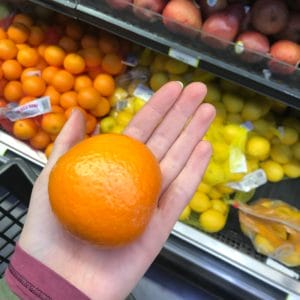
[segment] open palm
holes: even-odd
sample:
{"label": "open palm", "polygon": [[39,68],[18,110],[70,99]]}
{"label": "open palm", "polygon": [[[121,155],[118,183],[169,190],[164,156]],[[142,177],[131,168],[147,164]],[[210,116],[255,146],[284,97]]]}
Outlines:
{"label": "open palm", "polygon": [[75,111],[56,140],[54,149],[48,163],[35,183],[26,222],[19,243],[26,252],[59,274],[87,295],[90,299],[124,299],[131,291],[153,261],[161,249],[180,214],[195,191],[207,166],[211,153],[211,148],[208,142],[201,141],[215,115],[214,108],[208,104],[201,104],[206,92],[205,86],[200,83],[193,83],[183,89],[181,84],[177,82],[170,82],[160,89],[134,118],[126,129],[124,133],[141,141],[149,147],[159,162],[163,177],[162,190],[158,205],[150,222],[143,235],[134,242],[124,247],[112,249],[103,249],[89,244],[76,238],[63,229],[56,219],[51,210],[48,195],[48,178],[52,168],[60,156],[83,138],[85,130],[85,123],[82,115],[79,111]]}

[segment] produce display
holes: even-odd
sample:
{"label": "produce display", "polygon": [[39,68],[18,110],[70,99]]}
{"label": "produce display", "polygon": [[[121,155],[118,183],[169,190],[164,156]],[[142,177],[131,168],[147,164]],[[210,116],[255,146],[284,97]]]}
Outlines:
{"label": "produce display", "polygon": [[190,37],[213,48],[221,50],[232,48],[233,52],[243,61],[255,65],[263,60],[268,60],[267,64],[270,71],[275,74],[287,75],[292,74],[297,70],[297,65],[300,59],[300,18],[299,1],[267,0],[245,1],[216,0],[212,1],[208,0],[157,0],[153,1],[147,0],[105,0],[109,5],[118,10],[124,9],[132,10],[135,17],[147,22],[154,22],[158,20],[170,31]]}

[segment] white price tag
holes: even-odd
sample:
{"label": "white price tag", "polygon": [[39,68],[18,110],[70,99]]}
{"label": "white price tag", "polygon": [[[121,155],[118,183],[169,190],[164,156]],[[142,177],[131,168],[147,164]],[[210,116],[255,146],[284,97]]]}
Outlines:
{"label": "white price tag", "polygon": [[231,182],[227,183],[227,186],[239,191],[248,192],[266,183],[267,182],[267,178],[265,173],[263,169],[259,169],[247,175],[240,181],[238,182]]}
{"label": "white price tag", "polygon": [[178,50],[171,48],[169,50],[169,56],[173,58],[183,62],[189,65],[194,67],[198,67],[200,61],[199,58],[196,58],[190,55],[184,53]]}
{"label": "white price tag", "polygon": [[230,172],[233,173],[243,173],[247,172],[247,163],[246,158],[242,151],[238,148],[236,147],[232,147],[230,150],[229,162]]}
{"label": "white price tag", "polygon": [[145,101],[148,101],[152,97],[154,93],[151,89],[146,86],[142,84],[139,84],[136,88],[133,93],[134,96],[139,98]]}

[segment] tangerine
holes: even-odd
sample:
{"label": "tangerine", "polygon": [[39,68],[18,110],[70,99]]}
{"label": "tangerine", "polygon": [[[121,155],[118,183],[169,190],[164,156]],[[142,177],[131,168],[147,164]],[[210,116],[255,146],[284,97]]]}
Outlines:
{"label": "tangerine", "polygon": [[74,84],[74,76],[70,73],[64,70],[59,70],[59,71],[55,73],[51,82],[52,84],[58,92],[63,93],[68,91],[72,89]]}
{"label": "tangerine", "polygon": [[7,39],[7,35],[4,29],[0,27],[0,40],[3,39]]}
{"label": "tangerine", "polygon": [[4,97],[7,101],[12,102],[17,102],[23,97],[23,93],[22,84],[18,81],[10,81],[5,85],[4,90]]}
{"label": "tangerine", "polygon": [[66,53],[70,53],[75,52],[78,50],[78,45],[76,41],[70,37],[68,36],[64,36],[59,40],[58,44]]}
{"label": "tangerine", "polygon": [[20,106],[32,101],[35,100],[35,97],[30,96],[26,96],[22,98],[19,103]]}
{"label": "tangerine", "polygon": [[159,165],[152,153],[144,144],[128,136],[116,134],[102,134],[84,140],[75,146],[60,158],[50,173],[48,189],[51,207],[60,222],[73,234],[92,243],[106,247],[113,247],[125,245],[138,238],[144,231],[156,208],[162,180]]}
{"label": "tangerine", "polygon": [[56,67],[52,66],[49,66],[45,68],[42,73],[42,77],[47,84],[50,84],[51,83],[53,78],[57,71],[58,71],[60,70]]}
{"label": "tangerine", "polygon": [[51,105],[51,112],[58,113],[64,113],[64,110],[61,106],[57,105]]}
{"label": "tangerine", "polygon": [[9,27],[7,30],[7,34],[8,38],[17,44],[21,44],[25,43],[28,39],[30,34],[30,31],[28,27],[22,23],[16,23],[16,22],[9,26]]}
{"label": "tangerine", "polygon": [[41,126],[44,131],[51,135],[56,135],[60,132],[64,125],[66,121],[66,117],[64,113],[54,113],[53,112],[43,115],[41,123]]}
{"label": "tangerine", "polygon": [[68,109],[66,108],[77,106],[77,101],[78,95],[77,93],[73,91],[68,91],[70,92],[63,93],[60,97],[60,104],[63,108]]}
{"label": "tangerine", "polygon": [[94,109],[90,110],[91,114],[92,114],[97,117],[102,117],[108,114],[110,110],[110,103],[106,98],[102,97],[101,98],[100,100]]}
{"label": "tangerine", "polygon": [[102,55],[101,51],[97,48],[86,48],[81,51],[81,54],[85,61],[87,67],[90,68],[94,68],[100,66],[101,66],[102,59]]}
{"label": "tangerine", "polygon": [[49,158],[52,152],[54,145],[54,143],[50,143],[50,145],[49,143],[45,150],[45,154],[47,158]]}
{"label": "tangerine", "polygon": [[16,57],[18,52],[18,48],[16,46],[14,42],[8,39],[1,39],[0,42],[0,59],[5,60],[12,59]]}
{"label": "tangerine", "polygon": [[123,65],[121,57],[119,55],[115,54],[111,53],[113,54],[106,54],[103,59],[102,62],[101,66],[104,71],[112,75],[116,75],[120,74],[123,70]]}
{"label": "tangerine", "polygon": [[99,92],[93,87],[87,87],[82,89],[81,89],[78,94],[78,102],[81,107],[88,110],[93,109],[96,107],[99,102],[101,98],[101,96]]}
{"label": "tangerine", "polygon": [[28,140],[32,138],[37,132],[38,131],[36,123],[31,119],[25,119],[21,120],[17,120],[13,125],[13,133],[16,138],[23,140]]}
{"label": "tangerine", "polygon": [[86,119],[86,132],[87,134],[91,134],[95,129],[97,124],[97,120],[96,117],[90,114],[87,114]]}
{"label": "tangerine", "polygon": [[38,63],[40,58],[37,50],[33,48],[27,47],[20,49],[17,56],[17,60],[21,63],[20,64],[27,68],[36,66]]}
{"label": "tangerine", "polygon": [[51,105],[58,105],[60,101],[60,96],[61,96],[59,92],[52,86],[47,86],[47,87],[44,93],[44,96],[49,96],[50,98]]}
{"label": "tangerine", "polygon": [[26,78],[22,84],[23,91],[26,95],[36,97],[38,97],[43,95],[46,89],[46,85],[44,81],[41,77],[34,76]]}
{"label": "tangerine", "polygon": [[109,34],[104,34],[104,35],[100,37],[98,45],[102,53],[107,54],[112,53],[116,53],[119,51],[120,45],[118,40],[117,37],[114,36]]}
{"label": "tangerine", "polygon": [[66,35],[70,37],[75,40],[80,40],[83,35],[83,29],[81,25],[79,23],[75,22],[69,22],[66,27]]}
{"label": "tangerine", "polygon": [[85,75],[80,75],[75,78],[74,86],[74,90],[77,92],[79,92],[79,90],[87,87],[91,87],[93,84],[93,83],[89,76]]}
{"label": "tangerine", "polygon": [[8,80],[15,80],[19,79],[21,75],[23,70],[21,65],[18,61],[14,60],[8,60],[4,61],[1,67],[4,77]]}
{"label": "tangerine", "polygon": [[44,58],[49,65],[59,67],[63,65],[63,62],[66,54],[64,50],[60,47],[56,46],[49,46],[45,49],[44,54]]}
{"label": "tangerine", "polygon": [[76,75],[81,73],[85,70],[86,64],[85,66],[85,61],[80,55],[73,53],[71,54],[69,54],[65,57],[63,65],[64,65],[65,70],[69,71],[72,74],[76,74]]}
{"label": "tangerine", "polygon": [[41,73],[41,71],[39,69],[35,68],[27,68],[25,69],[24,69],[21,75],[21,82],[22,82],[26,79],[30,77],[35,76],[40,77]]}
{"label": "tangerine", "polygon": [[27,26],[27,27],[31,27],[33,25],[33,21],[31,17],[29,15],[23,14],[19,13],[21,14],[16,14],[13,19],[13,23],[21,23]]}
{"label": "tangerine", "polygon": [[40,129],[39,129],[37,133],[29,140],[30,145],[34,148],[38,150],[42,150],[44,149],[50,144],[51,140],[49,134]]}
{"label": "tangerine", "polygon": [[82,38],[81,41],[81,45],[83,49],[90,48],[97,48],[98,46],[98,39],[93,35],[89,34],[85,34]]}
{"label": "tangerine", "polygon": [[30,34],[28,40],[28,42],[31,46],[36,47],[37,47],[42,44],[42,43],[45,39],[45,35],[43,30],[38,26],[34,26],[30,28]]}
{"label": "tangerine", "polygon": [[102,96],[106,96],[106,97],[110,96],[114,93],[116,86],[115,81],[111,75],[107,74],[99,74],[94,80],[93,84],[95,88],[99,91]]}

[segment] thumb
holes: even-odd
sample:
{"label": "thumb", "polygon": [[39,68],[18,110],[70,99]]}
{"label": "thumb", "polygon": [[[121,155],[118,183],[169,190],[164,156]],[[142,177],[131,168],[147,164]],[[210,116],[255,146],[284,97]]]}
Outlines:
{"label": "thumb", "polygon": [[64,126],[62,130],[55,141],[54,147],[51,154],[48,162],[46,168],[50,171],[59,158],[65,153],[72,147],[83,139],[85,135],[85,119],[82,113],[79,109],[74,109],[69,119]]}

